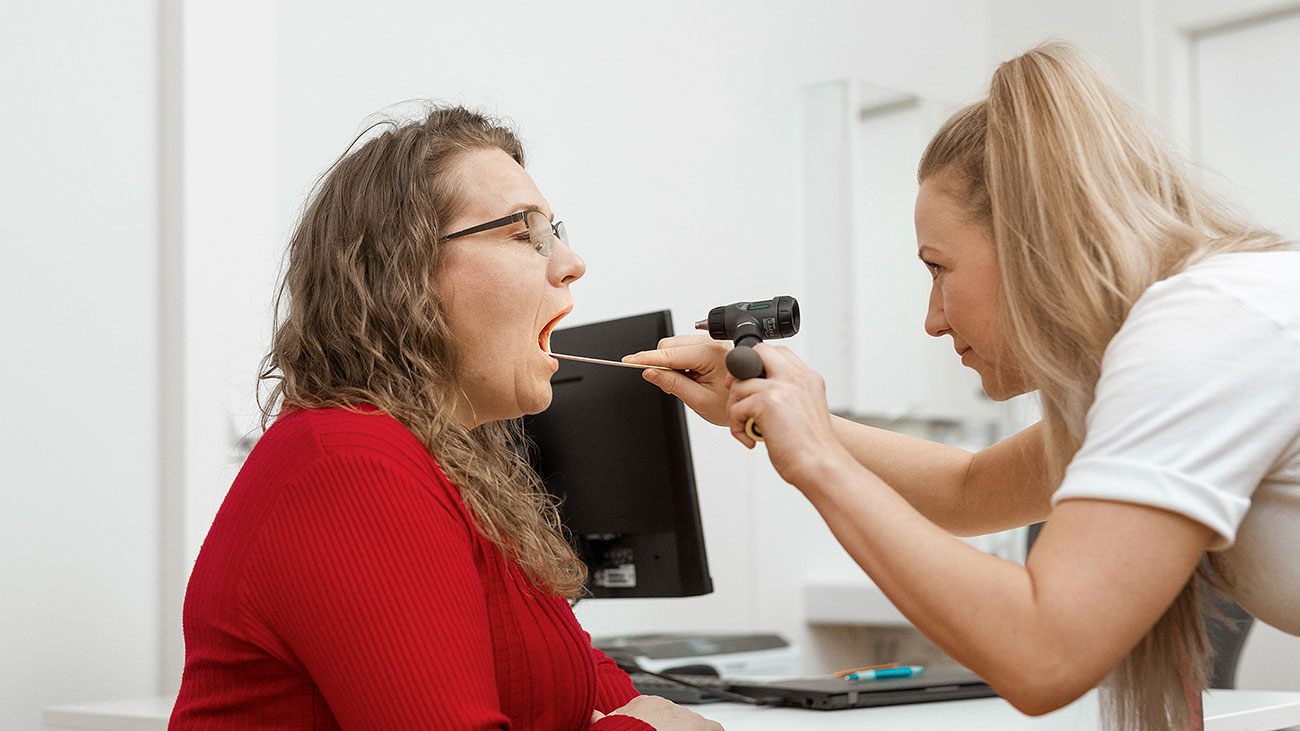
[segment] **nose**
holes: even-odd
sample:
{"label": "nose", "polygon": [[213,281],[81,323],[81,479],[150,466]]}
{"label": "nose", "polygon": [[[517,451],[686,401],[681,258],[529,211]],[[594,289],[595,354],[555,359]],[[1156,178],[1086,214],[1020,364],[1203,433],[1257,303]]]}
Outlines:
{"label": "nose", "polygon": [[583,276],[586,270],[586,262],[557,237],[552,243],[551,267],[553,278],[559,286],[567,286]]}
{"label": "nose", "polygon": [[924,329],[930,336],[940,337],[948,332],[949,327],[943,305],[943,297],[937,282],[932,285],[929,299],[927,312],[924,322]]}

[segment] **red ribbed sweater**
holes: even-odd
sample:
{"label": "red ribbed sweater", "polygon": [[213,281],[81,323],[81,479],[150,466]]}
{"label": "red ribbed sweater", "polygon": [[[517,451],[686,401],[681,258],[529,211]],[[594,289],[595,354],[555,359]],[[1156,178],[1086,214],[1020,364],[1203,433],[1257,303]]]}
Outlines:
{"label": "red ribbed sweater", "polygon": [[[627,676],[591,644],[564,598],[535,590],[521,570],[477,531],[460,495],[413,434],[388,415],[324,409],[294,411],[280,418],[259,440],[222,504],[193,568],[184,604],[185,668],[169,729],[586,729],[594,708],[607,713],[637,696]],[[643,731],[651,726],[628,716],[608,716],[589,727],[603,731]]]}

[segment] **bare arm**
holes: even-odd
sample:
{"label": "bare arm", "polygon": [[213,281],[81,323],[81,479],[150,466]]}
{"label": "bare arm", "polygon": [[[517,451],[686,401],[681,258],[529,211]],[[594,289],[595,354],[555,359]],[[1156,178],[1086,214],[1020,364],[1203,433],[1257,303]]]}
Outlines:
{"label": "bare arm", "polygon": [[[882,478],[921,513],[950,532],[962,535],[986,534],[1042,520],[1048,513],[1050,492],[1043,469],[1041,429],[1037,424],[977,453],[832,417],[835,436],[857,462]],[[628,362],[668,366],[678,372],[647,370],[643,376],[669,394],[675,395],[709,422],[726,426],[730,381],[723,362],[731,345],[700,335],[684,335],[661,340],[658,349],[625,357]]]}
{"label": "bare arm", "polygon": [[1026,566],[984,553],[951,537],[904,502],[894,490],[847,458],[841,465],[825,467],[794,483],[814,505],[843,547],[912,623],[954,659],[976,672],[1022,712],[1036,715],[1063,707],[1099,683],[1156,622],[1190,577],[1214,537],[1210,529],[1183,516],[1140,505],[1091,500],[1066,500],[1053,512]]}
{"label": "bare arm", "polygon": [[[1155,623],[1186,584],[1215,537],[1211,529],[1184,516],[1143,505],[1088,499],[1066,500],[1055,508],[1026,566],[986,554],[958,540],[924,516],[878,475],[866,468],[844,447],[826,410],[822,380],[786,349],[759,345],[770,378],[734,384],[729,409],[731,431],[744,442],[744,420],[754,417],[763,426],[767,453],[777,471],[809,499],[845,549],[913,624],[955,659],[975,671],[1016,707],[1029,714],[1045,713],[1069,703],[1102,680]],[[971,474],[988,468],[973,460]],[[978,484],[982,477],[971,477],[966,484]]]}
{"label": "bare arm", "polygon": [[860,424],[832,415],[832,427],[839,442],[858,463],[878,476],[927,518],[956,535],[981,535],[1044,520],[1050,509],[1050,488],[1045,474],[1041,424],[1035,424],[991,446],[974,453],[956,447]]}

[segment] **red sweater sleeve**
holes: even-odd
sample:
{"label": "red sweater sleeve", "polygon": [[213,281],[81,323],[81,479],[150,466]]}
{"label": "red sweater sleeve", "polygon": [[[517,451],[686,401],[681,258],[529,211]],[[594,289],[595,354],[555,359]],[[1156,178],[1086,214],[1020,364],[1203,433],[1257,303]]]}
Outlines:
{"label": "red sweater sleeve", "polygon": [[[597,673],[597,688],[596,709],[607,714],[621,707],[639,695],[626,672],[619,668],[616,663],[597,648],[592,646],[591,650]],[[598,721],[590,727],[595,731],[654,731],[652,726],[640,720],[627,716],[609,716]]]}
{"label": "red sweater sleeve", "polygon": [[294,648],[285,662],[300,663],[315,681],[341,727],[349,729],[506,729],[510,723],[500,709],[495,681],[487,607],[475,561],[472,529],[445,496],[416,484],[401,468],[369,455],[346,454],[330,456],[288,488],[274,517],[265,524],[252,549],[258,554],[242,591],[250,614],[270,618],[268,645]]}
{"label": "red sweater sleeve", "polygon": [[[597,688],[596,709],[606,714],[622,706],[639,695],[626,672],[619,668],[616,663],[599,649],[592,647],[591,652],[597,674]],[[590,636],[586,635],[589,642]]]}

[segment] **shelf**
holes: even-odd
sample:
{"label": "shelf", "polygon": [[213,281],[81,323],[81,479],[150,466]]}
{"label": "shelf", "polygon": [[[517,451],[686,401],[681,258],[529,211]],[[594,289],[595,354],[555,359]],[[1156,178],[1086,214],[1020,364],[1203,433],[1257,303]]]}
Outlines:
{"label": "shelf", "polygon": [[175,695],[114,701],[45,707],[43,717],[43,728],[51,730],[78,729],[92,729],[100,731],[165,731],[175,700]]}
{"label": "shelf", "polygon": [[866,578],[813,579],[805,581],[803,588],[803,600],[805,621],[811,625],[888,626],[911,626],[909,622],[889,600],[880,589]]}

